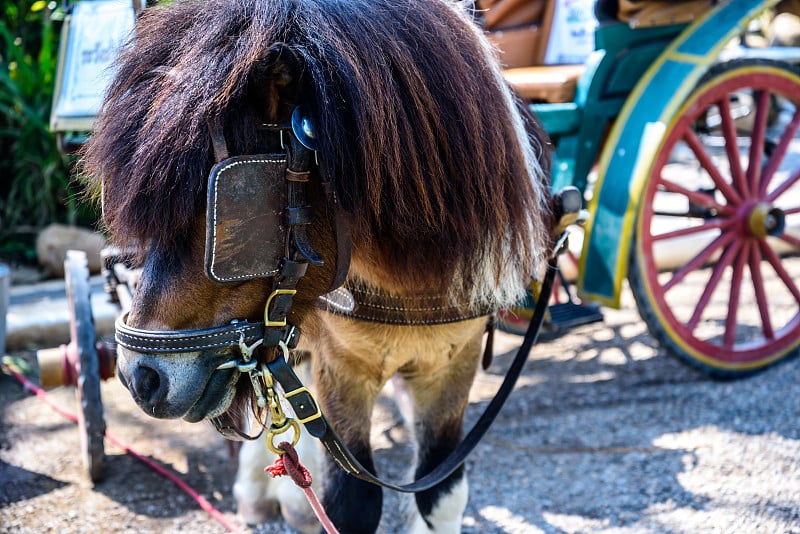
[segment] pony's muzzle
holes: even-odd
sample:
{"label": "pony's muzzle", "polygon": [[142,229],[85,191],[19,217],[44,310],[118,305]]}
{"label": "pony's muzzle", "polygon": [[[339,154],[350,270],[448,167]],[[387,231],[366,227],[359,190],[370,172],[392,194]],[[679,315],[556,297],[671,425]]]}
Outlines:
{"label": "pony's muzzle", "polygon": [[234,393],[234,384],[239,374],[235,369],[218,369],[221,356],[203,357],[203,352],[195,352],[175,354],[153,354],[139,353],[119,346],[117,371],[121,382],[125,385],[140,408],[153,417],[170,419],[181,418],[194,422],[223,413],[230,404]]}

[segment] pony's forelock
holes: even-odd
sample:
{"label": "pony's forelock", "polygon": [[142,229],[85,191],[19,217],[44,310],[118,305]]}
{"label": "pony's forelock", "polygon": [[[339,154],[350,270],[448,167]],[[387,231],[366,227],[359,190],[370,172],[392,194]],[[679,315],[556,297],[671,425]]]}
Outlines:
{"label": "pony's forelock", "polygon": [[468,293],[474,302],[508,303],[520,295],[527,277],[541,262],[547,239],[544,217],[548,197],[540,158],[546,157],[542,148],[531,147],[517,104],[503,80],[493,50],[460,4],[446,0],[209,0],[200,4],[192,0],[178,0],[165,6],[144,10],[132,39],[120,56],[115,78],[83,158],[85,172],[103,180],[105,223],[117,242],[150,242],[157,246],[170,246],[190,233],[204,207],[207,173],[214,160],[207,128],[208,118],[223,114],[233,153],[258,148],[247,146],[258,110],[248,110],[244,99],[250,78],[276,42],[284,42],[302,62],[302,82],[298,96],[309,106],[319,133],[320,173],[333,182],[339,200],[354,216],[354,255],[370,254],[373,262],[391,262],[398,278],[448,281],[457,293]]}

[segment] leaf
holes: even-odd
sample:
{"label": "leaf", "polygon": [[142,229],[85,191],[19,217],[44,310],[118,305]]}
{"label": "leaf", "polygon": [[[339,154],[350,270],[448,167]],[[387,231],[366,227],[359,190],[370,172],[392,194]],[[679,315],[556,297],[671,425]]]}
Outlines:
{"label": "leaf", "polygon": [[55,136],[49,129],[49,116],[53,93],[61,23],[56,21],[63,17],[63,11],[59,8],[52,14],[45,0],[1,0],[0,18],[0,244],[16,233],[15,228],[35,228],[51,222],[77,221],[84,224],[91,223],[95,216],[87,212],[86,206],[78,206],[74,199],[76,190],[69,185],[75,158],[68,158],[59,152]]}

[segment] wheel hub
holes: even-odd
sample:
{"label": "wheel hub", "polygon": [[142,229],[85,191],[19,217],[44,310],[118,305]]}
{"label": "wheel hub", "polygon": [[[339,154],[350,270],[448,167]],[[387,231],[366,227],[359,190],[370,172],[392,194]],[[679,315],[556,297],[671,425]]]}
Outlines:
{"label": "wheel hub", "polygon": [[751,235],[760,238],[764,238],[768,236],[776,236],[782,234],[785,228],[785,215],[782,209],[773,206],[767,203],[758,203],[753,206],[747,217],[747,227]]}

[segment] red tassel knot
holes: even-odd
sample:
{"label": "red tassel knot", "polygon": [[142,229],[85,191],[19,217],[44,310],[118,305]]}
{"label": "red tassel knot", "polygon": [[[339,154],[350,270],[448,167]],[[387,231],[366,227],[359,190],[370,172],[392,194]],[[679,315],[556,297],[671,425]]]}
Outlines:
{"label": "red tassel knot", "polygon": [[312,477],[309,471],[299,460],[297,452],[291,444],[287,442],[282,442],[276,447],[284,452],[279,456],[271,466],[266,466],[265,471],[274,478],[288,474],[297,485],[302,488],[307,488],[311,486],[312,481]]}
{"label": "red tassel knot", "polygon": [[271,477],[276,478],[287,474],[284,463],[283,459],[283,455],[277,457],[272,465],[268,466],[264,469]]}

